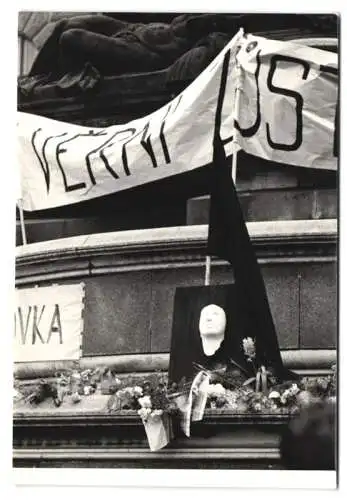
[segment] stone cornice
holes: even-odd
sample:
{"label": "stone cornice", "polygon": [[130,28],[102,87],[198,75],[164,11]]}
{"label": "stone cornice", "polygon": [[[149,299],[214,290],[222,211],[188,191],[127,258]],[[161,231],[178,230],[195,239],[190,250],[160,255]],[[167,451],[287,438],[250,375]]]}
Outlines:
{"label": "stone cornice", "polygon": [[[207,238],[207,225],[198,225],[125,231],[86,235],[30,244],[16,248],[16,262],[18,266],[33,262],[37,263],[78,257],[92,257],[109,253],[116,254],[144,252],[151,252],[172,249],[184,249],[203,248]],[[323,220],[313,220],[249,222],[247,225],[250,236],[256,245],[276,245],[280,243],[309,243],[336,242],[337,234],[337,219],[325,219]]]}
{"label": "stone cornice", "polygon": [[[200,267],[204,266],[206,254],[207,225],[197,225],[102,233],[78,236],[42,242],[16,247],[16,285],[29,285],[67,279],[83,279],[92,276],[124,272]],[[256,251],[259,264],[268,264],[296,262],[330,262],[336,260],[337,222],[336,219],[313,220],[249,222],[247,226]],[[229,265],[221,260],[213,259],[212,266]]]}

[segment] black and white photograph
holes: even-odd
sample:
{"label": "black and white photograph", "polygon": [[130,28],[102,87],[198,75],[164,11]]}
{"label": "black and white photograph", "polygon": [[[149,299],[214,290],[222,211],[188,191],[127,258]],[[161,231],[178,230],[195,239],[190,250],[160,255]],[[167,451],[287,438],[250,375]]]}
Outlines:
{"label": "black and white photograph", "polygon": [[91,10],[79,11],[18,10],[16,149],[17,186],[16,193],[14,302],[12,316],[13,360],[12,465],[17,474],[36,469],[111,470],[196,471],[282,471],[331,472],[337,489],[338,445],[339,266],[340,38],[341,14],[334,13],[232,11],[233,4],[223,11],[116,11]]}

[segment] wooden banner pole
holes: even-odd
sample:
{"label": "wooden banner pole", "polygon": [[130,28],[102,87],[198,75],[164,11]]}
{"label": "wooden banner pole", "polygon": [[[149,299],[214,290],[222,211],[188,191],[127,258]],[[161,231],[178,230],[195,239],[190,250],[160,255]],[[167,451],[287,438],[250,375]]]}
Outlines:
{"label": "wooden banner pole", "polygon": [[235,95],[234,121],[234,133],[233,131],[234,139],[234,150],[232,158],[232,178],[236,189],[237,166],[237,161],[238,153],[236,137],[237,130],[235,126],[235,121],[239,118],[240,106],[241,86],[242,88],[241,79],[241,68],[239,63],[236,63],[237,77]]}
{"label": "wooden banner pole", "polygon": [[207,286],[210,284],[210,280],[211,262],[211,258],[210,256],[206,256],[205,265],[205,286]]}
{"label": "wooden banner pole", "polygon": [[22,201],[20,198],[17,202],[17,205],[19,210],[20,220],[21,230],[22,240],[22,244],[25,245],[27,244],[27,240],[26,235],[24,217],[24,213],[22,205]]}

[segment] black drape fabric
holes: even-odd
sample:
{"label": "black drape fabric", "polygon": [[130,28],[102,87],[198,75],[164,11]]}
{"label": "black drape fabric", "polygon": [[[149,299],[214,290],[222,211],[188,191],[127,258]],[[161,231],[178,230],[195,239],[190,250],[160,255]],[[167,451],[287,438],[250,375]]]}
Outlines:
{"label": "black drape fabric", "polygon": [[285,368],[281,356],[276,332],[261,271],[249,235],[231,173],[219,133],[216,132],[214,142],[213,163],[211,171],[211,192],[209,230],[208,235],[207,254],[217,256],[231,263],[233,270],[239,303],[243,304],[242,309],[247,315],[249,329],[246,336],[256,339],[257,364],[262,364],[271,369],[278,378],[283,380],[297,378],[295,374]]}

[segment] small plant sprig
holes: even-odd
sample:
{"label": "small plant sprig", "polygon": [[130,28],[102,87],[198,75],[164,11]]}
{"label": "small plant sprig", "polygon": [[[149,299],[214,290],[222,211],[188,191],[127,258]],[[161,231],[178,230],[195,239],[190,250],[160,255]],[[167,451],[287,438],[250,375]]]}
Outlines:
{"label": "small plant sprig", "polygon": [[248,361],[251,365],[255,376],[249,378],[244,382],[244,386],[255,384],[255,393],[262,392],[267,395],[269,387],[269,378],[272,374],[263,364],[259,367],[256,366],[256,347],[255,340],[250,337],[243,338],[242,344],[243,350],[246,357],[247,363]]}

